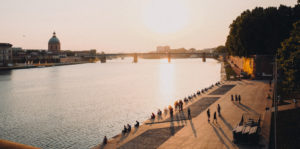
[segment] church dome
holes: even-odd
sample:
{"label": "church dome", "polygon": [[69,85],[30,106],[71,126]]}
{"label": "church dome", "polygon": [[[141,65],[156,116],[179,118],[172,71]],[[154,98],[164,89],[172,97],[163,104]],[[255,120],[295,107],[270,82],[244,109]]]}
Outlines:
{"label": "church dome", "polygon": [[52,38],[49,40],[48,45],[48,51],[55,52],[60,52],[60,49],[61,45],[59,40],[56,36],[56,34],[54,31]]}
{"label": "church dome", "polygon": [[48,44],[60,44],[60,42],[58,38],[56,37],[56,33],[54,32],[52,37],[49,41]]}

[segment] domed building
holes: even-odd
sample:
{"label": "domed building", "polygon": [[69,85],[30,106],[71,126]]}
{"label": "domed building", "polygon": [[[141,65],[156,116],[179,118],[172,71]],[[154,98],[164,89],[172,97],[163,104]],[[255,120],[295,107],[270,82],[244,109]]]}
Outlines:
{"label": "domed building", "polygon": [[60,42],[58,38],[56,37],[56,33],[54,32],[53,31],[53,35],[51,39],[49,40],[48,45],[48,51],[55,52],[60,52]]}

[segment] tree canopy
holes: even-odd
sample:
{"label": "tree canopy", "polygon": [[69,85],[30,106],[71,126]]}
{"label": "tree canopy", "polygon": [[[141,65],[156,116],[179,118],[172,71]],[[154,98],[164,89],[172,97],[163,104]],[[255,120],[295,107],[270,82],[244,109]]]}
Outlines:
{"label": "tree canopy", "polygon": [[297,22],[293,24],[293,29],[290,34],[290,37],[283,41],[281,44],[282,48],[278,49],[277,63],[278,65],[279,79],[279,88],[281,93],[288,94],[292,93],[295,90],[300,88],[300,21],[297,21]]}
{"label": "tree canopy", "polygon": [[227,53],[227,50],[225,46],[221,45],[217,47],[216,47],[214,51],[215,52],[220,54],[225,53]]}
{"label": "tree canopy", "polygon": [[266,8],[258,7],[252,10],[246,10],[239,16],[234,20],[230,26],[230,31],[225,45],[230,55],[241,56],[247,57],[251,55],[257,55],[255,54],[266,55],[275,55],[276,51],[281,45],[280,43],[285,39],[289,37],[289,34],[293,27],[292,24],[300,19],[300,5],[298,4],[293,7],[289,7],[282,5],[279,8],[273,7]]}

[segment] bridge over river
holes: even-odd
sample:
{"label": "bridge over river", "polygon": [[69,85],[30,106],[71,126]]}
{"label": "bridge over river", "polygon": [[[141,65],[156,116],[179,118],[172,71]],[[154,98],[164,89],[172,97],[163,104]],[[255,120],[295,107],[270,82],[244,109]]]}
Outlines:
{"label": "bridge over river", "polygon": [[148,59],[153,59],[168,58],[168,62],[171,62],[171,58],[202,58],[202,61],[205,62],[206,60],[206,58],[218,58],[219,56],[219,54],[213,53],[113,53],[105,54],[107,53],[102,53],[95,56],[99,59],[100,59],[101,63],[105,63],[108,58],[115,58],[122,57],[120,58],[129,57],[133,57],[133,62],[136,63],[138,62],[138,57]]}

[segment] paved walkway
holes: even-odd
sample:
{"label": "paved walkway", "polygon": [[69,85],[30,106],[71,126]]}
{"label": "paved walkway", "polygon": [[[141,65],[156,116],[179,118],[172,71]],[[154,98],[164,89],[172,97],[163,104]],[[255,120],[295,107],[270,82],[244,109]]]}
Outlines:
{"label": "paved walkway", "polygon": [[[104,147],[99,145],[94,148],[127,148],[128,143],[130,148],[148,148],[149,146],[148,142],[151,142],[152,145],[159,148],[168,148],[172,149],[179,148],[221,148],[268,148],[268,141],[269,135],[263,131],[269,131],[270,127],[269,119],[271,110],[267,111],[264,109],[271,105],[271,100],[267,98],[270,87],[267,82],[243,80],[244,81],[226,81],[225,85],[235,85],[234,87],[223,93],[218,93],[218,95],[210,95],[213,91],[219,89],[216,87],[204,95],[202,95],[186,106],[191,106],[199,100],[208,97],[220,97],[215,102],[209,105],[209,108],[211,112],[211,123],[207,121],[206,109],[202,112],[194,116],[193,120],[183,120],[160,123],[147,125],[143,125],[136,130],[134,128],[130,133],[125,136],[119,135],[109,140],[109,143]],[[242,114],[247,112],[252,113],[261,114],[262,118],[261,125],[263,126],[262,133],[265,137],[261,137],[260,145],[255,147],[253,146],[250,147],[246,145],[237,145],[232,142],[232,130],[240,121]],[[222,117],[217,117],[217,123],[212,122],[213,113],[217,110],[217,104],[220,104],[221,108]],[[231,94],[241,94],[241,104],[231,101]],[[156,130],[165,130],[160,132],[159,135],[152,135],[158,132]],[[173,127],[173,133],[169,134]],[[160,141],[162,136],[164,141]]]}
{"label": "paved walkway", "polygon": [[23,144],[20,144],[18,143],[5,140],[1,140],[0,138],[0,148],[3,149],[40,149],[32,146],[31,146]]}

